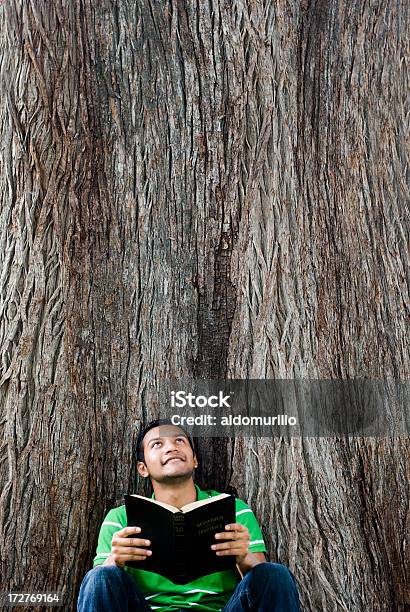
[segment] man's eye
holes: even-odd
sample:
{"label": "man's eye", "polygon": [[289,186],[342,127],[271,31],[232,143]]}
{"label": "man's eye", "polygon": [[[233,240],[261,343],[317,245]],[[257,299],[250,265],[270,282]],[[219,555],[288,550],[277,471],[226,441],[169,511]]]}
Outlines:
{"label": "man's eye", "polygon": [[153,449],[156,445],[160,445],[162,443],[159,441],[155,442],[154,442],[152,446]]}
{"label": "man's eye", "polygon": [[177,438],[176,440],[181,442],[185,442],[185,439],[183,438]]}

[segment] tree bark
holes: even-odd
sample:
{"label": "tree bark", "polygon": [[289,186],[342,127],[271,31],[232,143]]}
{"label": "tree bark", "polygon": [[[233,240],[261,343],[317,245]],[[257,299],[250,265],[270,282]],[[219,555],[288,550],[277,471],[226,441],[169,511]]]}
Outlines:
{"label": "tree bark", "polygon": [[[0,7],[1,91],[1,383],[1,590],[63,591],[66,610],[74,610],[79,584],[93,557],[101,518],[136,483],[132,452],[139,424],[160,413],[163,382],[173,378],[351,378],[408,379],[408,224],[405,135],[406,47],[407,3],[381,1],[303,0],[209,2],[74,0],[8,0]],[[407,609],[405,528],[408,509],[408,438],[215,439],[201,445],[201,485],[219,489],[231,482],[256,511],[269,544],[271,560],[288,564],[298,579],[303,611],[389,611]]]}

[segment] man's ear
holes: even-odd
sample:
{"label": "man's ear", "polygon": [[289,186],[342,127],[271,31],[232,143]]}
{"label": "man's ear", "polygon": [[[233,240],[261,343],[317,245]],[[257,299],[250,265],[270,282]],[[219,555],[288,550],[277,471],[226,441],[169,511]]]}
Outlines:
{"label": "man's ear", "polygon": [[137,469],[138,473],[144,478],[146,478],[150,475],[149,474],[148,470],[144,462],[140,461],[138,462],[137,463]]}
{"label": "man's ear", "polygon": [[196,456],[195,453],[193,457],[194,463],[194,468],[197,468],[198,466],[198,461]]}

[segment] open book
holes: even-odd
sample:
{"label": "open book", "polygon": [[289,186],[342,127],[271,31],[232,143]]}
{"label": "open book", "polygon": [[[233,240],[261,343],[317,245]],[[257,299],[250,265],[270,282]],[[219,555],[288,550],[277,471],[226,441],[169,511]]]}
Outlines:
{"label": "open book", "polygon": [[151,540],[152,555],[143,561],[127,562],[127,565],[139,569],[154,572],[163,576],[178,584],[185,584],[201,576],[228,569],[235,569],[235,556],[217,556],[211,545],[223,541],[214,539],[215,533],[226,531],[224,525],[235,522],[235,499],[233,495],[221,494],[214,497],[190,503],[179,509],[171,505],[138,495],[125,495],[125,501],[128,526],[138,526],[142,529],[139,535],[129,537],[139,537]]}

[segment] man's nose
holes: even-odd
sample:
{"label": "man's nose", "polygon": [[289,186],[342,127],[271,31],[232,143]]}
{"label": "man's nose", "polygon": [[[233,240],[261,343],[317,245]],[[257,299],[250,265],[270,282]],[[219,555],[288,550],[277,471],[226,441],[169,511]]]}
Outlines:
{"label": "man's nose", "polygon": [[165,452],[169,452],[173,451],[177,449],[175,440],[169,439],[164,443],[165,451]]}

